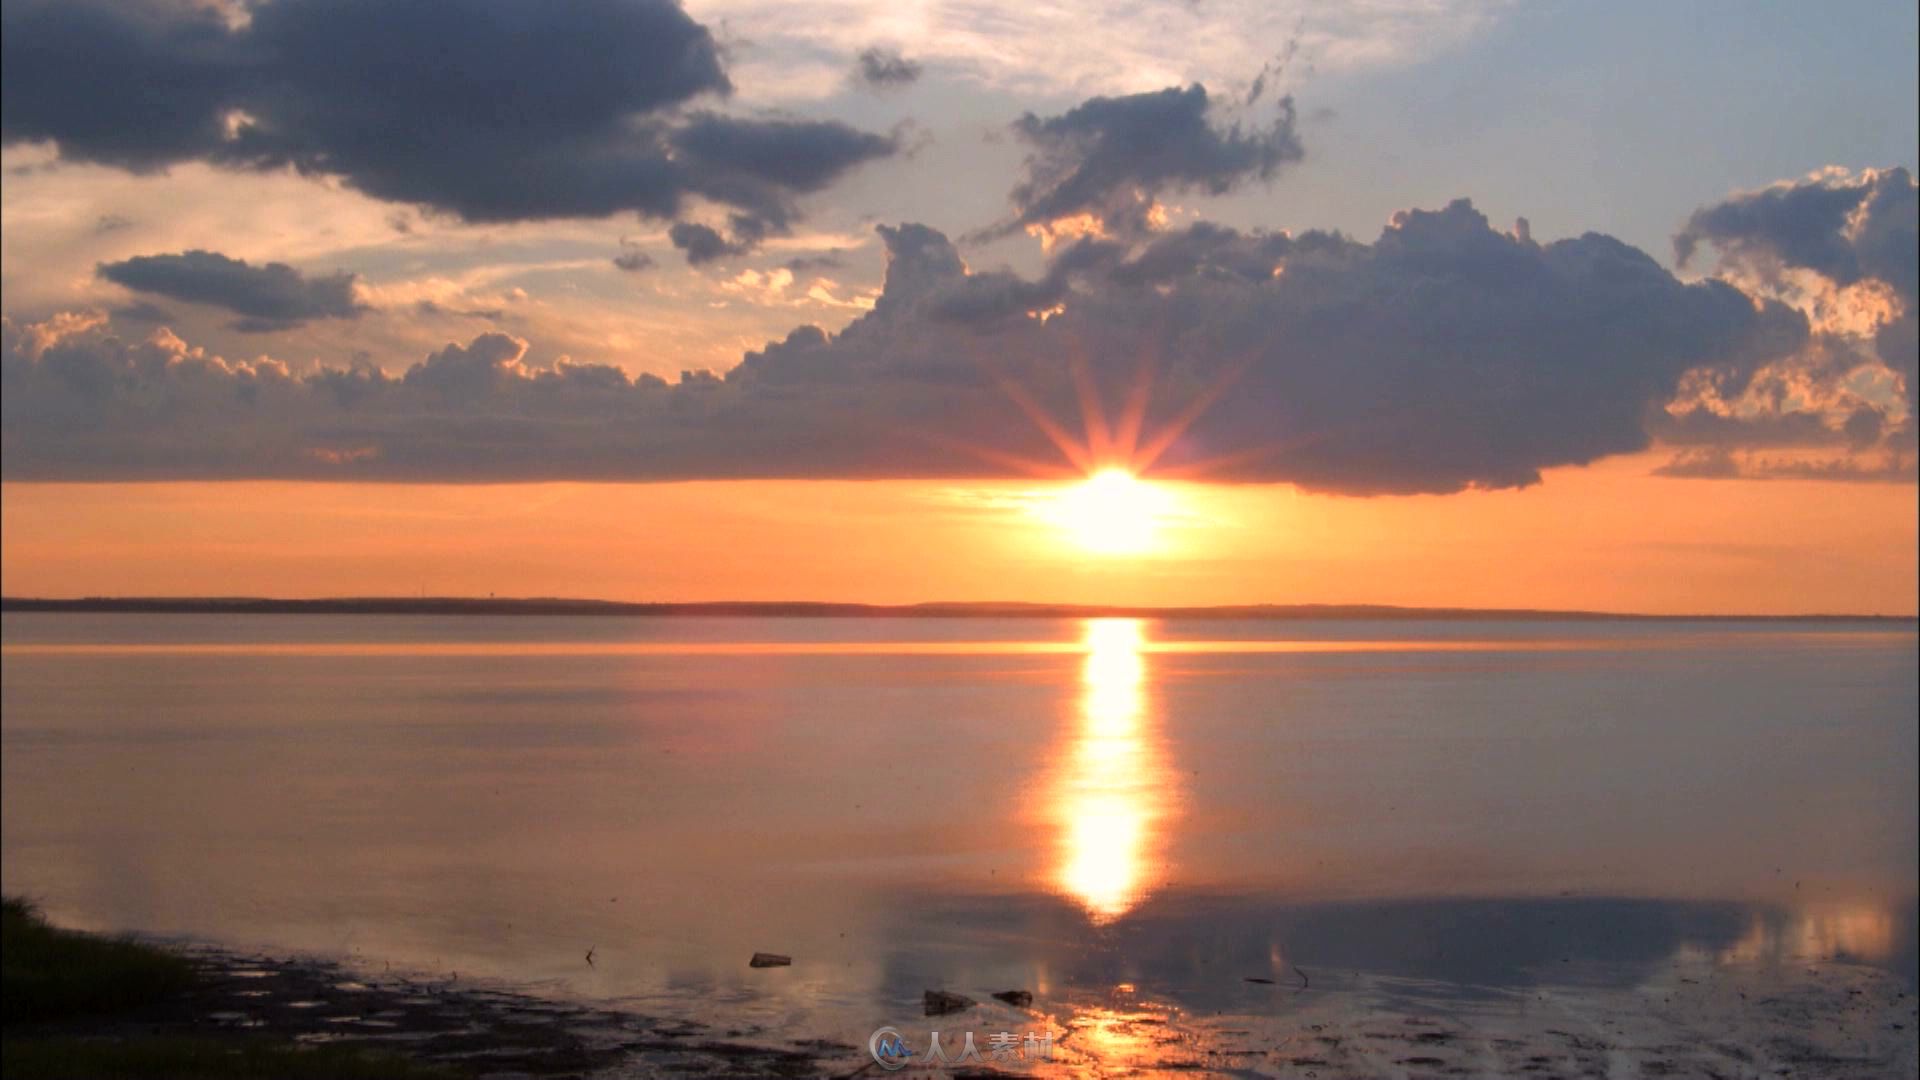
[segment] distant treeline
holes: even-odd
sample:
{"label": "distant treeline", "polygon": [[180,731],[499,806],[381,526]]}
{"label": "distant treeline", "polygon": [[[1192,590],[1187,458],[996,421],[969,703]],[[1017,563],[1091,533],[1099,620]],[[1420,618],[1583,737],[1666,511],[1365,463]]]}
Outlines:
{"label": "distant treeline", "polygon": [[92,597],[67,599],[0,597],[0,611],[186,614],[617,616],[635,617],[696,616],[946,618],[1083,618],[1372,620],[1593,621],[1643,620],[1736,622],[1745,621],[1798,621],[1915,623],[1914,617],[1831,614],[1789,615],[1665,615],[1526,609],[1427,608],[1378,605],[1250,605],[1162,607],[998,602],[891,605],[798,601],[748,602],[644,603],[552,598],[389,597],[305,599],[190,597]]}

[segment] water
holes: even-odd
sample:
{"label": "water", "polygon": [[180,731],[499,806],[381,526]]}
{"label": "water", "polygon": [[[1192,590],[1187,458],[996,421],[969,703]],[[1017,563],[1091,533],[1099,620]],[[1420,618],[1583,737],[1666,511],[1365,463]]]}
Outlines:
{"label": "water", "polygon": [[[1373,976],[1466,998],[1538,985],[1633,988],[1682,958],[1749,966],[1840,959],[1913,975],[1916,854],[1916,636],[1910,624],[695,619],[5,614],[3,888],[36,897],[56,920],[530,983],[663,1012],[723,1013],[762,1032],[848,1036],[915,1014],[924,988],[1026,988],[1055,1003],[1126,991],[1193,1013],[1268,1011],[1273,991],[1248,976],[1336,990]],[[754,950],[792,954],[791,969],[749,970]]]}

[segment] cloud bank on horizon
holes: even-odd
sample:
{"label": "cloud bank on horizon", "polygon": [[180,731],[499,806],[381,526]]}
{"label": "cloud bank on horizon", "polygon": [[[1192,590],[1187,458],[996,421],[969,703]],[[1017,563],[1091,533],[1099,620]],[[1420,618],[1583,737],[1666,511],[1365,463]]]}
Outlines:
{"label": "cloud bank on horizon", "polygon": [[[1001,221],[981,224],[979,236],[1033,232],[1049,253],[1038,273],[970,268],[953,239],[926,224],[880,225],[886,280],[867,311],[836,332],[804,324],[720,374],[633,375],[612,356],[530,363],[528,338],[493,329],[418,359],[368,355],[344,366],[218,356],[165,328],[152,302],[24,320],[8,314],[0,347],[2,476],[10,480],[299,478],[415,481],[1000,476],[1123,462],[1158,473],[1364,495],[1524,487],[1549,469],[1667,445],[1670,475],[1906,480],[1915,478],[1916,186],[1907,169],[1830,170],[1700,207],[1674,237],[1677,265],[1711,274],[1685,281],[1644,252],[1598,232],[1539,244],[1524,223],[1498,230],[1468,200],[1397,214],[1371,243],[1336,233],[1176,222],[1168,199],[1214,197],[1273,182],[1309,158],[1291,96],[1265,93],[1268,68],[1239,101],[1194,84],[1090,97],[1055,113],[1025,112],[1007,128],[1026,155]],[[599,0],[553,9],[477,0],[390,9],[370,0],[274,0],[247,6],[6,2],[4,140],[54,145],[59,160],[143,173],[194,162],[245,175],[292,171],[470,223],[595,219],[623,213],[665,223],[667,240],[697,267],[747,256],[803,219],[802,197],[839,186],[861,163],[898,155],[903,141],[839,121],[717,112],[734,87],[713,33],[665,0]],[[136,294],[219,309],[253,335],[385,313],[350,268],[314,273],[197,248],[100,262],[94,276]],[[922,62],[871,42],[840,70],[870,90],[901,91],[925,78]],[[639,275],[655,262],[622,239],[612,265]],[[832,253],[790,258],[782,274],[839,262]]]}

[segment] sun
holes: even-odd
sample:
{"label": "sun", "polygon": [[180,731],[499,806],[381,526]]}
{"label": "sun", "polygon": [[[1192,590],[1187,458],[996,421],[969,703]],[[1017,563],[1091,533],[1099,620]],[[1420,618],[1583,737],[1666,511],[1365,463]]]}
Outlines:
{"label": "sun", "polygon": [[1101,469],[1082,482],[1056,494],[1041,513],[1084,550],[1102,555],[1139,555],[1155,550],[1163,521],[1171,509],[1171,497],[1164,488],[1141,479],[1124,469],[1113,467]]}

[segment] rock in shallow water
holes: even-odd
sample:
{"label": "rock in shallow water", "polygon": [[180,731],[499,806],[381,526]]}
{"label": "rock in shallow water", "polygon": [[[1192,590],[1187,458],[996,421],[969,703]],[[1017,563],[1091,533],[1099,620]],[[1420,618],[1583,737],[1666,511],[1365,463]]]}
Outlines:
{"label": "rock in shallow water", "polygon": [[938,1016],[961,1011],[974,1006],[974,1001],[961,995],[939,990],[927,990],[924,995],[924,1011],[926,1016]]}

